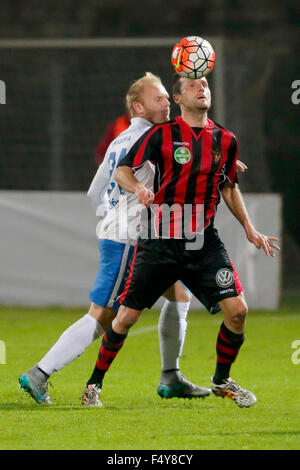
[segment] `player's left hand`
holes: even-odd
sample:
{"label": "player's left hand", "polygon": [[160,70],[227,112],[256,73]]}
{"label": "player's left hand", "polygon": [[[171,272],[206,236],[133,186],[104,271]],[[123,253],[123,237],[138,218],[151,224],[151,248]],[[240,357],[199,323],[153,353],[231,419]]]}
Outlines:
{"label": "player's left hand", "polygon": [[248,240],[252,243],[259,249],[263,248],[264,251],[267,256],[271,255],[273,258],[275,255],[273,249],[278,250],[279,252],[280,248],[276,243],[273,243],[278,241],[278,237],[273,237],[262,234],[254,229],[251,229],[247,234],[247,236]]}
{"label": "player's left hand", "polygon": [[248,168],[244,163],[239,160],[237,160],[236,163],[237,168],[240,172],[244,173],[242,172],[245,172]]}
{"label": "player's left hand", "polygon": [[148,189],[143,185],[141,184],[136,185],[135,194],[137,197],[139,202],[147,207],[148,207],[153,203],[155,196],[153,192]]}

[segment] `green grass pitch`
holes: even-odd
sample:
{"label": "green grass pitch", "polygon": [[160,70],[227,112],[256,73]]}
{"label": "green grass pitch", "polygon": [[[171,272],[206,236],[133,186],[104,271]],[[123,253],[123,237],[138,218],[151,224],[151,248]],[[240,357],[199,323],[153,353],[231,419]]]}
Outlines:
{"label": "green grass pitch", "polygon": [[[37,405],[30,396],[17,388],[19,374],[25,371],[37,362],[55,342],[62,331],[83,314],[84,310],[60,308],[39,309],[0,307],[0,339],[6,344],[6,364],[0,364],[0,449],[70,449],[149,450],[244,449],[300,449],[300,365],[292,363],[292,355],[300,357],[292,346],[293,341],[300,340],[300,305],[291,301],[276,312],[249,312],[246,330],[246,340],[232,369],[232,377],[256,394],[258,401],[251,409],[239,409],[231,399],[223,399],[212,396],[204,400],[162,399],[155,393],[160,374],[160,361],[157,331],[158,311],[145,311],[129,335],[123,348],[106,376],[102,396],[103,408],[93,409],[80,407],[80,395],[93,368],[100,342],[96,342],[79,358],[51,378],[53,385],[50,395],[54,404],[50,406]],[[212,316],[203,311],[189,312],[187,337],[181,362],[181,370],[187,378],[201,385],[208,386],[215,367],[215,341],[222,315]]]}

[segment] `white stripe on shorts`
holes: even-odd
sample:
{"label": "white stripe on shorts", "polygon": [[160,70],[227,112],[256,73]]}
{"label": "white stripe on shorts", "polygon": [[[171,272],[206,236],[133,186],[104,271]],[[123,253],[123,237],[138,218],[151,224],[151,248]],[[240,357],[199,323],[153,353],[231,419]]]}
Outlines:
{"label": "white stripe on shorts", "polygon": [[119,272],[114,288],[107,304],[107,308],[108,307],[112,308],[114,301],[115,296],[116,296],[123,279],[125,272],[126,267],[129,254],[130,247],[132,246],[132,242],[127,242],[125,246],[120,266]]}

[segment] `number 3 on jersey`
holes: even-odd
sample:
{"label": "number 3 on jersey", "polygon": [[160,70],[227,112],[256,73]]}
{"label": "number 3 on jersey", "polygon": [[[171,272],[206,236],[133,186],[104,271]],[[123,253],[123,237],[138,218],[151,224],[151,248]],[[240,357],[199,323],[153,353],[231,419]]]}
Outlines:
{"label": "number 3 on jersey", "polygon": [[[116,156],[116,152],[112,152],[110,153],[108,158],[109,168],[110,180],[111,180],[115,169],[117,164],[126,156],[126,152],[127,152],[126,148],[123,148],[120,153],[119,157],[117,159]],[[116,184],[113,180],[110,184],[110,188],[108,189],[108,193],[109,195],[114,188]],[[121,194],[125,194],[125,190],[119,186],[120,195]]]}

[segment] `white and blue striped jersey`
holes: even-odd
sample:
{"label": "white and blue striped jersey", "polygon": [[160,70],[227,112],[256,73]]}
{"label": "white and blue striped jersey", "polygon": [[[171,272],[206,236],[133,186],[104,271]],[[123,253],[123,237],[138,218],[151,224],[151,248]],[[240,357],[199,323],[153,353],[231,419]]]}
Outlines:
{"label": "white and blue striped jersey", "polygon": [[[140,218],[140,211],[143,206],[138,201],[135,195],[124,191],[116,182],[114,178],[115,170],[118,164],[126,155],[137,140],[148,130],[152,127],[152,123],[142,118],[136,117],[131,119],[131,125],[116,138],[109,146],[107,150],[103,161],[99,167],[88,191],[88,197],[90,197],[97,209],[97,215],[103,215],[103,209],[107,209],[107,213],[97,227],[97,234],[100,239],[106,239],[124,243],[130,240],[133,244],[137,241]],[[154,171],[154,167],[148,160],[146,164],[135,172],[135,177],[149,189],[153,189]]]}

